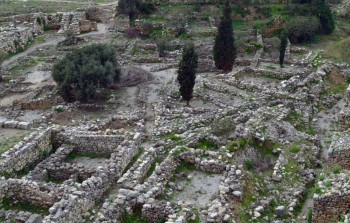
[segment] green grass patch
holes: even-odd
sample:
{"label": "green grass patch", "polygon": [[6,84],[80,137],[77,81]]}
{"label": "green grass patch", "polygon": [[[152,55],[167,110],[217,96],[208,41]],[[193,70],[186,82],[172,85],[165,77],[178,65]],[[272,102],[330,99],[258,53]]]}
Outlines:
{"label": "green grass patch", "polygon": [[173,141],[178,141],[182,138],[180,137],[179,136],[175,134],[172,134],[168,136],[169,139]]}
{"label": "green grass patch", "polygon": [[9,198],[6,197],[2,199],[1,206],[3,208],[6,210],[10,210],[27,211],[33,213],[35,213],[41,215],[48,215],[49,213],[48,208],[41,206],[35,205],[31,203],[26,201],[16,202],[16,203],[11,201]]}
{"label": "green grass patch", "polygon": [[316,187],[314,190],[314,193],[318,194],[322,194],[322,189],[320,187]]}
{"label": "green grass patch", "polygon": [[135,212],[137,213],[128,214],[130,213],[124,213],[122,216],[121,223],[147,223],[147,221],[141,219],[141,213],[139,212]]}
{"label": "green grass patch", "polygon": [[307,223],[312,223],[313,216],[313,212],[311,208],[308,209],[307,218]]}
{"label": "green grass patch", "polygon": [[255,166],[256,165],[254,161],[250,160],[248,160],[244,162],[244,165],[247,170],[252,170]]}
{"label": "green grass patch", "polygon": [[232,23],[233,30],[243,30],[241,31],[247,30],[248,26],[245,20],[233,20]]}
{"label": "green grass patch", "polygon": [[264,46],[262,44],[255,41],[251,41],[253,42],[250,42],[250,46],[251,45],[257,48],[261,48]]}
{"label": "green grass patch", "polygon": [[291,153],[296,153],[300,152],[300,146],[299,145],[295,145],[295,144],[291,146],[289,150]]}
{"label": "green grass patch", "polygon": [[252,23],[252,27],[255,29],[259,30],[263,29],[266,25],[266,22],[262,20],[257,20],[259,21],[255,21]]}
{"label": "green grass patch", "polygon": [[176,169],[175,170],[175,174],[184,173],[192,172],[196,170],[196,167],[194,165],[184,161],[180,161],[180,162]]}
{"label": "green grass patch", "polygon": [[160,157],[158,155],[157,157],[151,165],[146,174],[146,178],[150,177],[153,173],[155,170],[157,163],[160,163],[161,161]]}
{"label": "green grass patch", "polygon": [[144,149],[143,148],[139,148],[137,153],[132,159],[124,170],[123,173],[124,174],[127,170],[131,168],[131,167],[144,152]]}
{"label": "green grass patch", "polygon": [[200,223],[200,218],[198,214],[196,214],[196,216],[194,220],[191,220],[191,219],[187,222],[190,223]]}
{"label": "green grass patch", "polygon": [[267,69],[272,70],[276,70],[277,68],[276,67],[272,65],[270,65],[266,66]]}
{"label": "green grass patch", "polygon": [[12,0],[14,1],[9,1],[1,2],[0,18],[1,17],[2,17],[21,14],[27,14],[35,12],[52,13],[70,11],[74,11],[79,8],[86,6],[87,6],[88,1],[72,2],[62,2],[64,1],[54,2],[46,1],[46,2],[34,0],[24,2],[16,0]]}
{"label": "green grass patch", "polygon": [[175,158],[179,156],[179,155],[183,153],[188,151],[188,148],[186,147],[182,147],[178,149],[171,155]]}
{"label": "green grass patch", "polygon": [[204,150],[208,150],[217,149],[217,145],[213,142],[208,140],[202,140],[202,142],[201,140],[197,146],[197,148]]}
{"label": "green grass patch", "polygon": [[23,140],[28,133],[24,133],[26,134],[19,134],[15,136],[10,137],[4,140],[0,141],[0,154],[2,154],[10,149],[22,140]]}
{"label": "green grass patch", "polygon": [[336,165],[332,168],[332,172],[335,174],[339,174],[341,171],[341,166],[337,165]]}
{"label": "green grass patch", "polygon": [[96,158],[104,158],[108,159],[110,157],[104,154],[100,154],[88,152],[84,153],[79,152],[75,151],[72,151],[71,154],[70,152],[66,158],[67,161],[76,159],[76,158],[80,157],[93,158],[91,159]]}
{"label": "green grass patch", "polygon": [[27,58],[29,59],[26,59],[22,62],[17,65],[11,69],[10,70],[10,75],[12,76],[16,76],[18,74],[23,73],[21,72],[27,69],[31,68],[37,65],[38,65],[38,61],[36,61],[36,60],[32,58]]}

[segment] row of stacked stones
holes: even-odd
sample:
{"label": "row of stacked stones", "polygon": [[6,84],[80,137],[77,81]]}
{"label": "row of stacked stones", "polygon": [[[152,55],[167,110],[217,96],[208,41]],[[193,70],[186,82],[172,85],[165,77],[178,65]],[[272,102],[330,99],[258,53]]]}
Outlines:
{"label": "row of stacked stones", "polygon": [[[318,190],[314,195],[313,199],[314,203],[313,213],[313,222],[320,223],[332,222],[341,220],[341,216],[345,216],[342,222],[348,222],[346,214],[349,212],[350,202],[350,150],[349,146],[350,138],[350,131],[348,128],[347,122],[342,122],[340,128],[344,132],[338,132],[334,133],[331,144],[328,151],[328,164],[329,168],[333,168],[333,173],[323,174],[323,177],[317,183]],[[348,106],[344,106],[344,108],[341,112],[340,118],[340,122],[348,118],[347,108]],[[345,96],[346,105],[349,103],[350,87],[348,87]],[[339,167],[339,171],[335,169]]]}

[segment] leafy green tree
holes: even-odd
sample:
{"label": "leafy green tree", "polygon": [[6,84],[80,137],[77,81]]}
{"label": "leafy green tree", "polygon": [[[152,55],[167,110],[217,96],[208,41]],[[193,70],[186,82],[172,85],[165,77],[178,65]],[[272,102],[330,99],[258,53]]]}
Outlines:
{"label": "leafy green tree", "polygon": [[282,31],[280,39],[281,41],[280,45],[280,49],[279,62],[281,66],[285,63],[284,62],[285,54],[288,42],[288,38],[286,33],[284,32],[286,31]]}
{"label": "leafy green tree", "polygon": [[231,71],[236,57],[236,50],[234,42],[231,13],[231,7],[229,1],[227,0],[225,4],[223,12],[223,16],[219,25],[218,29],[218,33],[215,38],[215,42],[213,52],[214,50],[214,56],[215,66],[219,69],[227,72]]}
{"label": "leafy green tree", "polygon": [[177,72],[178,74],[177,79],[180,85],[180,89],[179,90],[182,97],[186,102],[188,107],[189,106],[189,102],[192,98],[193,90],[195,84],[196,74],[195,76],[197,65],[198,67],[198,57],[195,51],[194,47],[191,43],[191,45],[187,46],[183,49],[182,58],[180,62],[178,71]]}
{"label": "leafy green tree", "polygon": [[54,79],[58,85],[58,92],[65,100],[70,102],[75,100],[86,101],[94,98],[98,88],[104,88],[111,87],[115,82],[119,81],[119,71],[115,52],[113,48],[107,45],[101,44],[91,44],[66,55],[63,59],[54,65],[52,74]]}
{"label": "leafy green tree", "polygon": [[296,16],[289,20],[286,24],[286,29],[288,36],[289,39],[291,43],[298,43],[307,42],[313,40],[317,33],[320,27],[320,23],[319,18],[313,16],[313,17]]}

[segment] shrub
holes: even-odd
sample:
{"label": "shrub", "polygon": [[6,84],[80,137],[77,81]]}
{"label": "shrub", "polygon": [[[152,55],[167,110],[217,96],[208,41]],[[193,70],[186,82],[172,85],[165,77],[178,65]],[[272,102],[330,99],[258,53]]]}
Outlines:
{"label": "shrub", "polygon": [[41,26],[42,25],[42,21],[40,17],[37,17],[36,20],[37,24]]}
{"label": "shrub", "polygon": [[308,210],[307,217],[307,221],[308,223],[312,223],[313,215],[312,209],[310,207]]}
{"label": "shrub", "polygon": [[211,131],[214,135],[218,136],[222,136],[228,134],[236,128],[235,123],[228,117],[226,117],[219,120],[214,121],[211,126]]}
{"label": "shrub", "polygon": [[290,152],[293,153],[298,153],[300,151],[300,147],[298,145],[294,145],[290,148]]}
{"label": "shrub", "polygon": [[322,189],[320,187],[316,187],[314,190],[314,193],[319,194],[323,193],[322,192]]}
{"label": "shrub", "polygon": [[65,109],[61,106],[56,106],[55,108],[54,106],[54,111],[58,113],[65,111],[63,110]]}
{"label": "shrub", "polygon": [[255,162],[251,160],[248,160],[244,162],[244,165],[247,170],[252,170],[255,166]]}
{"label": "shrub", "polygon": [[332,172],[335,174],[339,174],[341,171],[341,167],[338,165],[337,165],[332,168]]}
{"label": "shrub", "polygon": [[159,57],[165,57],[166,55],[166,51],[169,50],[170,47],[167,40],[163,39],[164,40],[160,40],[157,44],[157,49]]}
{"label": "shrub", "polygon": [[185,22],[181,21],[179,26],[176,27],[176,38],[180,38],[178,37],[183,36],[187,35],[187,30],[185,26]]}
{"label": "shrub", "polygon": [[309,41],[313,40],[319,29],[320,25],[319,19],[316,17],[308,17],[298,16],[296,17],[291,19],[286,25],[287,34],[289,39],[292,43],[300,43]]}
{"label": "shrub", "polygon": [[95,98],[96,90],[100,87],[104,88],[110,86],[119,80],[119,72],[115,52],[113,48],[103,44],[91,44],[68,54],[60,61],[53,66],[52,76],[58,86],[58,93],[67,101],[73,101],[77,99],[81,101],[86,101]]}

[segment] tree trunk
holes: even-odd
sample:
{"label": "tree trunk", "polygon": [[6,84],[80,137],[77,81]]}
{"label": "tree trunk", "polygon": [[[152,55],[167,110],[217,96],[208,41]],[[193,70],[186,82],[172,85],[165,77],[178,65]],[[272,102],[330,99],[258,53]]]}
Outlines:
{"label": "tree trunk", "polygon": [[186,106],[189,107],[190,105],[189,104],[189,100],[186,101]]}

